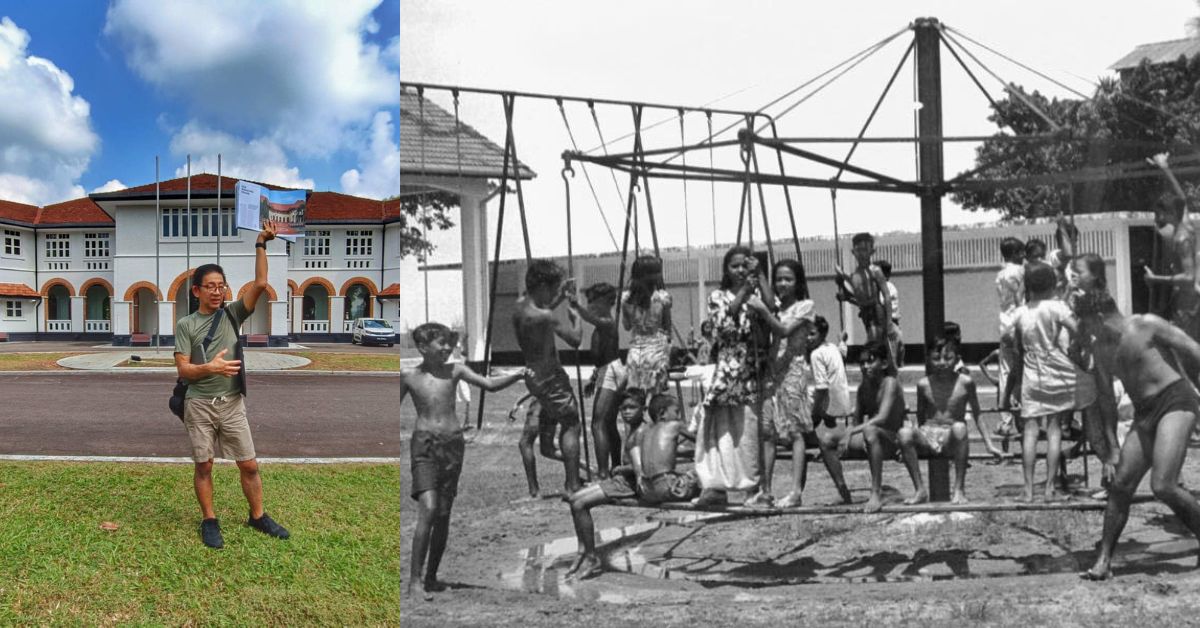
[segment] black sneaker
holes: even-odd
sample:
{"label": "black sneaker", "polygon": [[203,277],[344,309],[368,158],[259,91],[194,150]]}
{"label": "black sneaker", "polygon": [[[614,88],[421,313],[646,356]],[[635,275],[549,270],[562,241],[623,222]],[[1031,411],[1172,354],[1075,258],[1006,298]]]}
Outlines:
{"label": "black sneaker", "polygon": [[223,548],[223,538],[220,529],[219,520],[215,518],[201,520],[200,531],[203,543],[207,546],[214,549],[219,549]]}
{"label": "black sneaker", "polygon": [[258,519],[248,518],[247,525],[270,536],[281,539],[286,539],[290,536],[288,531],[273,520],[269,515],[265,513]]}

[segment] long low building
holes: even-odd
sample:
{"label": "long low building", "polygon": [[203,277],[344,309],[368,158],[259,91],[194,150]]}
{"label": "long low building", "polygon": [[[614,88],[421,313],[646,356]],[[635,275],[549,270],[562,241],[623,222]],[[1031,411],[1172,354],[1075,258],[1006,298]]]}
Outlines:
{"label": "long low building", "polygon": [[[223,178],[218,196],[218,178],[209,173],[159,182],[135,187],[41,207],[0,200],[0,333],[13,340],[89,339],[124,345],[149,337],[166,346],[173,343],[175,322],[196,308],[189,286],[190,271],[203,263],[220,263],[226,271],[231,299],[240,296],[253,281],[255,232],[236,229],[234,215],[234,179]],[[372,316],[399,324],[400,200],[380,201],[331,192],[307,192],[307,233],[294,244],[279,239],[269,243],[270,283],[243,329],[244,334],[266,336],[273,347],[297,341],[348,340],[353,319]],[[264,182],[271,189],[287,189]]]}
{"label": "long low building", "polygon": [[[943,235],[946,319],[960,324],[968,354],[976,358],[996,347],[998,302],[994,279],[1002,263],[998,245],[1006,237],[1039,238],[1053,248],[1053,224],[1016,224],[946,229]],[[1134,215],[1102,218],[1079,217],[1080,252],[1097,252],[1106,262],[1107,280],[1122,311],[1140,313],[1154,310],[1152,296],[1142,276],[1142,267],[1153,263],[1156,248],[1153,221],[1149,216]],[[724,247],[700,247],[689,250],[663,250],[664,280],[674,299],[673,321],[681,338],[700,331],[708,295],[719,284]],[[923,343],[922,253],[919,233],[898,233],[877,236],[875,259],[887,259],[893,266],[892,280],[900,294],[901,327],[909,360],[921,360]],[[829,319],[833,336],[844,326],[851,345],[863,343],[865,332],[853,306],[840,306],[835,297],[833,270],[837,256],[832,237],[800,241],[800,253],[817,313]],[[523,289],[524,260],[502,262],[499,274],[492,352],[501,363],[515,358],[518,349],[509,321],[517,298]],[[619,254],[575,258],[576,279],[581,288],[602,281],[617,284],[619,275]],[[849,233],[840,242],[841,266],[848,270],[854,267]],[[779,258],[796,258],[793,241],[775,241],[771,247]],[[588,346],[590,327],[585,324],[584,348]],[[622,330],[622,346],[628,346],[628,334]],[[761,242],[756,248],[767,250]]]}

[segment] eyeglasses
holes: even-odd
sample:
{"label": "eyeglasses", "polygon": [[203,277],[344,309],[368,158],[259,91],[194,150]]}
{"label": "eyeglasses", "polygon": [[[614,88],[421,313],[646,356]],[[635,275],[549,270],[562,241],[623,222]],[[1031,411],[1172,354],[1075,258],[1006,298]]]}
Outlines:
{"label": "eyeglasses", "polygon": [[227,285],[225,284],[202,284],[201,289],[210,293],[217,292],[222,293],[226,291]]}

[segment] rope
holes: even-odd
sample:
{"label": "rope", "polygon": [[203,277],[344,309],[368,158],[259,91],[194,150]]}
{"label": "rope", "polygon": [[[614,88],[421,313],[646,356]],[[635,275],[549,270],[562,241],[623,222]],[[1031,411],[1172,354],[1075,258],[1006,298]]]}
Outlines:
{"label": "rope", "polygon": [[[425,176],[425,125],[423,88],[417,88],[419,116],[419,123],[421,131],[420,138],[420,155],[421,173]],[[424,298],[424,320],[426,324],[430,321],[429,304],[428,252],[424,246],[421,255]],[[422,215],[420,220],[421,232],[421,237],[425,244],[428,244],[428,231],[426,225],[428,221],[428,210],[426,205],[422,202]]]}
{"label": "rope", "polygon": [[[906,50],[900,61],[893,72],[859,132],[855,141],[851,145],[842,163],[848,163],[860,144],[860,141],[864,136],[895,81],[898,75],[914,49],[916,45],[915,39]],[[845,169],[843,165],[832,179],[839,181]]]}
{"label": "rope", "polygon": [[1019,100],[1033,111],[1036,115],[1044,120],[1053,130],[1057,131],[1061,130],[1061,126],[1051,118],[1031,101],[1015,84],[1005,81],[950,35],[943,32],[945,38],[957,44],[961,50],[986,72],[1003,85],[1004,89]]}
{"label": "rope", "polygon": [[636,163],[640,164],[643,190],[646,203],[648,220],[650,227],[655,257],[661,259],[660,250],[650,191],[650,180],[645,173],[645,160],[642,154],[643,146],[641,131],[642,106],[638,105],[631,105],[634,120],[635,132],[635,143],[634,150]]}
{"label": "rope", "polygon": [[[580,428],[586,468],[591,468],[590,447],[588,441],[587,419],[583,401],[584,397],[584,386],[581,373],[579,346],[574,346],[574,354],[578,399],[577,409],[580,421]],[[573,177],[574,173],[569,160],[564,160],[564,166],[560,174],[564,182],[567,231],[567,248],[568,276],[574,279],[573,245],[573,237],[570,186],[568,172]]]}
{"label": "rope", "polygon": [[[607,232],[615,250],[618,246],[616,239],[606,215],[602,207],[596,191],[585,164],[582,164],[583,173],[594,200],[597,212],[601,217]],[[566,113],[562,99],[558,99],[557,102],[560,113],[573,148],[577,152],[579,152],[578,145],[576,141]]]}
{"label": "rope", "polygon": [[[524,244],[526,261],[528,263],[532,261],[532,253],[520,174],[520,163],[517,157],[513,127],[513,111],[515,107],[515,96],[510,94],[502,96],[504,103],[504,110],[506,121],[506,148],[511,153],[512,165],[515,176],[513,178],[516,188],[523,240]],[[505,159],[505,169],[509,166],[507,153]]]}
{"label": "rope", "polygon": [[943,43],[968,76],[987,99],[995,112],[999,114],[1001,110],[996,102],[971,70],[958,54],[954,47],[945,36],[943,32],[938,30],[939,37]]}
{"label": "rope", "polygon": [[[608,152],[606,148],[607,144],[604,138],[595,109],[594,103],[589,100],[587,104],[598,136],[602,142],[601,146],[604,150],[604,155],[608,157]],[[621,190],[620,185],[617,180],[615,172],[609,169],[611,178],[618,197],[621,198]]]}
{"label": "rope", "polygon": [[[716,206],[715,203],[715,175],[710,176],[710,208],[712,217],[713,237],[713,247],[717,246]],[[713,135],[712,126],[712,112],[706,112],[708,134],[711,141]],[[709,165],[710,171],[714,170],[713,146],[710,141],[709,146]]]}
{"label": "rope", "polygon": [[[683,200],[683,210],[685,222],[685,257],[689,271],[689,278],[692,265],[690,238],[690,225],[687,180],[682,180]],[[695,296],[689,285],[687,293],[689,306],[689,327],[694,331],[696,310],[695,303]],[[681,145],[686,143],[684,113],[681,108],[678,112],[678,118],[680,130]],[[682,160],[682,165],[686,168],[686,154]]]}
{"label": "rope", "polygon": [[[796,260],[803,272],[804,266],[792,202],[788,185],[782,185],[794,245]],[[804,276],[797,277],[797,296],[802,299],[809,299],[808,285],[805,272]],[[782,156],[782,151],[776,147],[776,155],[781,176],[786,176]],[[773,121],[771,127],[773,139],[778,140],[777,128]]]}
{"label": "rope", "polygon": [[942,24],[942,30],[950,30],[957,35],[1020,67],[1029,71],[1042,78],[1047,80],[1060,87],[1086,100],[1090,100],[1091,97],[1013,58],[990,47],[972,38],[968,35],[952,27]]}
{"label": "rope", "polygon": [[[507,195],[507,183],[509,171],[512,135],[510,110],[508,103],[511,95],[502,95],[506,118],[505,146],[503,150],[503,161],[499,187],[500,201],[497,221],[496,238],[489,291],[489,305],[483,357],[483,375],[487,376],[490,372],[492,340],[500,263],[504,219]],[[482,429],[486,394],[486,390],[480,390],[480,399],[478,407],[476,429]]]}
{"label": "rope", "polygon": [[[830,188],[834,236],[835,267],[840,266],[842,260],[840,252],[840,237],[838,223],[837,196],[837,188]],[[838,300],[839,330],[843,336],[845,333],[845,306],[844,301]]]}

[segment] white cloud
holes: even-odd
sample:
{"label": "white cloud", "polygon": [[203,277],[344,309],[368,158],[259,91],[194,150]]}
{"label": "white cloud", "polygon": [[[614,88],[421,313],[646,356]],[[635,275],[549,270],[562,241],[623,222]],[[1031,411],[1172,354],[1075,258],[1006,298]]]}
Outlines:
{"label": "white cloud", "polygon": [[364,38],[379,27],[369,15],[381,0],[344,0],[336,3],[322,0],[275,0],[267,1],[215,0],[199,3],[176,2],[165,6],[160,0],[115,0],[108,10],[104,33],[120,42],[129,65],[143,79],[186,104],[192,117],[208,126],[245,136],[268,137],[288,152],[323,157],[355,144],[354,130],[366,127],[378,108],[396,105],[399,97],[398,64],[386,57],[399,47],[390,41],[385,52]]}
{"label": "white cloud", "polygon": [[122,190],[130,187],[117,179],[112,179],[102,185],[90,191],[90,193],[103,193]]}
{"label": "white cloud", "polygon": [[0,198],[39,205],[61,201],[84,195],[84,190],[77,183],[99,145],[99,139],[91,127],[90,106],[86,100],[73,94],[74,80],[49,60],[26,54],[30,36],[7,16],[0,20]]}
{"label": "white cloud", "polygon": [[381,111],[376,113],[371,126],[369,145],[359,152],[359,168],[351,169],[343,173],[340,180],[342,191],[347,194],[380,199],[400,194],[400,155],[391,113]]}
{"label": "white cloud", "polygon": [[[217,173],[217,155],[221,154],[221,175],[233,178],[240,178],[289,187],[310,189],[314,187],[314,180],[301,177],[298,168],[289,166],[285,151],[271,138],[259,137],[246,141],[225,132],[211,129],[194,120],[189,122],[171,139],[170,150],[176,158],[192,154],[192,175],[202,172]],[[186,162],[175,170],[175,177],[187,175]]]}

